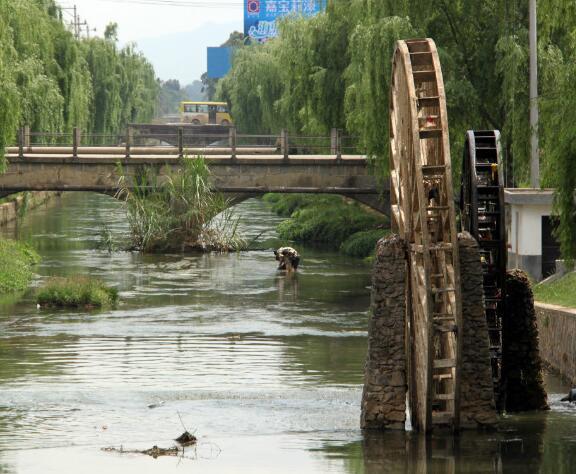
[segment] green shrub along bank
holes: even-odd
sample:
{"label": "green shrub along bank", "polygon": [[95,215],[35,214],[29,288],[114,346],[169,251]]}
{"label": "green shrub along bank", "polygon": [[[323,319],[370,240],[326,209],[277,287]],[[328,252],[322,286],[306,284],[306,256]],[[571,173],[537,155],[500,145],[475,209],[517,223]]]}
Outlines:
{"label": "green shrub along bank", "polygon": [[40,261],[40,258],[36,251],[26,244],[11,240],[0,239],[0,295],[18,292],[26,289],[32,278],[33,274],[32,269],[34,265]]}
{"label": "green shrub along bank", "polygon": [[78,308],[97,308],[113,306],[118,302],[118,291],[114,288],[109,287],[99,279],[77,276],[68,278],[54,277],[48,280],[44,286],[37,291],[36,298],[38,304],[43,307]]}
{"label": "green shrub along bank", "polygon": [[335,195],[292,195],[266,194],[264,199],[278,215],[290,217],[278,225],[277,229],[281,238],[299,242],[310,242],[326,244],[339,250],[346,255],[362,258],[372,255],[377,241],[387,233],[388,221],[386,217],[367,210],[360,205]]}
{"label": "green shrub along bank", "polygon": [[535,300],[545,303],[554,304],[574,308],[576,308],[576,272],[572,272],[555,281],[548,283],[543,283],[532,286]]}

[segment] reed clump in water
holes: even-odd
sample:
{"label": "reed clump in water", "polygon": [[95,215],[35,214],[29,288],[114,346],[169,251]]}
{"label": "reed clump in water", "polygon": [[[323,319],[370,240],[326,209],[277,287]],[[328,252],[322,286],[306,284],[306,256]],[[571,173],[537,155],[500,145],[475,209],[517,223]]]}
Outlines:
{"label": "reed clump in water", "polygon": [[117,289],[110,287],[100,280],[96,278],[84,277],[77,276],[68,278],[54,277],[49,279],[44,286],[37,290],[36,295],[37,304],[43,307],[76,308],[99,308],[113,306],[118,302],[118,293]]}
{"label": "reed clump in water", "polygon": [[242,249],[245,244],[238,231],[238,220],[230,209],[230,201],[221,194],[213,191],[209,183],[210,171],[208,165],[202,157],[181,159],[179,168],[166,167],[161,174],[152,168],[144,168],[141,173],[130,181],[121,170],[118,197],[125,202],[133,248],[148,253],[200,251],[228,251]]}

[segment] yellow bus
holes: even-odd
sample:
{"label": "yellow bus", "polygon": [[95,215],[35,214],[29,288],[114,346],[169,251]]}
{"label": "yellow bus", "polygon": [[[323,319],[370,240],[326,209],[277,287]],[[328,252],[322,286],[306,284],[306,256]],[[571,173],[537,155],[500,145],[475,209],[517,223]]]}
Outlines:
{"label": "yellow bus", "polygon": [[190,101],[182,101],[180,104],[180,119],[182,123],[189,123],[197,125],[210,124],[215,124],[224,126],[228,126],[232,124],[232,120],[226,102],[212,102]]}

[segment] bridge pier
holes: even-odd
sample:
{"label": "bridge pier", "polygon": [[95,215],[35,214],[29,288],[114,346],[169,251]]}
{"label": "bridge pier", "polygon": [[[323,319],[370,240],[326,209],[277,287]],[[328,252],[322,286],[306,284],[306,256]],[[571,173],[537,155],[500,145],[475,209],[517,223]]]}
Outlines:
{"label": "bridge pier", "polygon": [[[361,425],[363,429],[390,429],[403,430],[405,425],[406,396],[409,392],[410,405],[414,406],[427,395],[408,390],[416,385],[411,382],[419,369],[413,364],[409,337],[409,322],[406,317],[409,313],[406,303],[406,288],[407,272],[406,243],[397,236],[390,236],[378,242],[373,277],[372,303],[369,325],[368,352],[365,370],[365,381],[362,402]],[[460,262],[462,274],[462,328],[457,329],[461,331],[462,351],[460,410],[460,427],[465,429],[472,428],[493,427],[497,421],[490,362],[488,332],[483,303],[483,281],[478,244],[468,234],[459,237]],[[412,424],[415,429],[423,425],[416,410],[411,410]]]}

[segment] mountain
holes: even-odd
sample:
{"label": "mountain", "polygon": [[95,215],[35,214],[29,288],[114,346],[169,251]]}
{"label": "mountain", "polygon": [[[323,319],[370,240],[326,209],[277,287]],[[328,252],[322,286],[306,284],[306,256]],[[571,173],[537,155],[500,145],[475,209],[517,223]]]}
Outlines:
{"label": "mountain", "polygon": [[209,23],[188,32],[178,32],[160,36],[140,39],[137,42],[137,47],[148,59],[154,66],[157,75],[161,80],[177,79],[183,84],[189,84],[200,77],[207,69],[206,47],[211,46],[218,46],[227,40],[231,32],[235,30],[242,30],[242,26],[235,22],[222,24]]}

